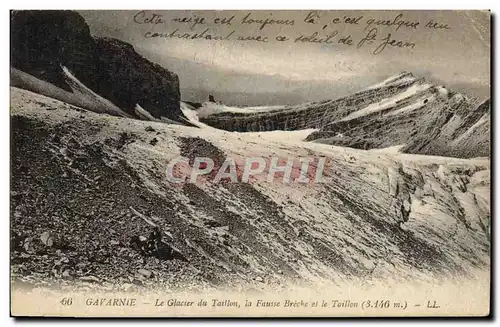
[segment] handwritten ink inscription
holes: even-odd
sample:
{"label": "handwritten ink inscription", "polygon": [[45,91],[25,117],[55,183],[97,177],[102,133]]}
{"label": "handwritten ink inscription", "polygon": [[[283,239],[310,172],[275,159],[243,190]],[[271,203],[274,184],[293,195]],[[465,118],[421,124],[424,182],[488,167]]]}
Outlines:
{"label": "handwritten ink inscription", "polygon": [[368,51],[374,55],[392,51],[412,51],[419,48],[416,33],[445,33],[453,29],[448,22],[441,21],[433,17],[428,17],[423,21],[411,17],[407,14],[394,12],[388,17],[387,13],[378,13],[384,17],[379,17],[372,12],[349,15],[338,15],[334,12],[322,11],[296,12],[291,18],[290,12],[283,18],[278,11],[274,13],[246,12],[242,11],[225,15],[223,11],[217,13],[216,17],[203,13],[185,13],[181,15],[167,15],[157,12],[142,10],[133,14],[133,22],[145,30],[143,36],[148,39],[156,38],[167,39],[175,39],[189,41],[201,40],[223,42],[221,41],[264,43],[275,43],[296,45],[305,44],[315,44],[334,47],[349,47],[363,51]]}

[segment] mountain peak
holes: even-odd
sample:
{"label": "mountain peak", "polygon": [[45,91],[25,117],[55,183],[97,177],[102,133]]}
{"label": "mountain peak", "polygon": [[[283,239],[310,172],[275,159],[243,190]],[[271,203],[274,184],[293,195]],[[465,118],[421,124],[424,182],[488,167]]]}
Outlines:
{"label": "mountain peak", "polygon": [[385,80],[384,80],[383,84],[387,85],[392,84],[398,83],[400,82],[413,81],[417,79],[415,75],[412,73],[407,71],[403,71],[390,77]]}

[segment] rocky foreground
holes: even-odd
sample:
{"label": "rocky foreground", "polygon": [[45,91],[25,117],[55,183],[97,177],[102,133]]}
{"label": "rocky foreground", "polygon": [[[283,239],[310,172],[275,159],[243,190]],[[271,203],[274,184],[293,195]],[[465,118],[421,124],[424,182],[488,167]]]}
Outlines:
{"label": "rocky foreground", "polygon": [[[284,289],[291,283],[318,285],[322,283],[391,283],[406,281],[421,283],[436,282],[464,277],[474,278],[476,271],[488,271],[490,266],[490,163],[487,158],[463,159],[404,154],[388,150],[361,150],[303,141],[307,134],[281,131],[253,133],[228,132],[208,127],[199,128],[122,118],[88,111],[73,105],[11,86],[11,275],[16,284],[24,287],[42,285],[52,287],[104,288],[111,290],[128,290],[153,286],[174,289],[192,290],[228,287],[232,289]],[[261,181],[250,183],[212,183],[209,179],[197,184],[171,185],[164,180],[167,162],[179,156],[207,156],[221,160],[226,157],[270,156],[327,157],[325,174],[331,182],[323,184],[291,185]],[[154,235],[152,226],[157,226],[163,235],[159,241]],[[164,250],[149,251],[147,245],[151,241]]]}

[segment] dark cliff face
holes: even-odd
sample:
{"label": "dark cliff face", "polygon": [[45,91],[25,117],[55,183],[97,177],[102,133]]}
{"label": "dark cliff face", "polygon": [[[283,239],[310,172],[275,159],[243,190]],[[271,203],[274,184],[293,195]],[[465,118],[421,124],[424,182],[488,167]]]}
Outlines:
{"label": "dark cliff face", "polygon": [[12,11],[11,16],[11,66],[69,91],[72,91],[65,81],[61,66],[65,66],[82,82],[93,91],[107,99],[128,113],[134,115],[134,107],[138,104],[157,118],[161,116],[176,120],[182,115],[179,104],[180,96],[178,76],[164,68],[140,56],[131,45],[115,39],[103,38],[93,38],[83,17],[73,11]]}
{"label": "dark cliff face", "polygon": [[120,40],[109,38],[98,38],[96,41],[97,45],[99,81],[99,92],[106,95],[108,99],[127,112],[132,113],[136,104],[138,104],[157,118],[161,116],[176,120],[181,114],[179,104],[180,99],[179,80],[177,75],[158,65],[149,61],[137,53],[131,45]]}
{"label": "dark cliff face", "polygon": [[16,68],[43,80],[47,81],[70,92],[70,87],[66,84],[62,72],[61,65],[65,66],[81,81],[92,90],[96,89],[97,83],[96,54],[95,50],[96,44],[84,19],[77,13],[70,11],[16,11],[11,13],[11,65]]}
{"label": "dark cliff face", "polygon": [[409,153],[466,158],[490,156],[490,100],[481,101],[476,98],[464,95],[434,84],[424,78],[415,77],[410,73],[404,72],[372,87],[338,99],[285,107],[269,111],[251,113],[245,112],[217,112],[200,118],[201,122],[220,129],[243,132],[250,131],[297,130],[312,128],[320,129],[308,135],[305,140],[334,145],[368,150],[402,145],[401,152]]}

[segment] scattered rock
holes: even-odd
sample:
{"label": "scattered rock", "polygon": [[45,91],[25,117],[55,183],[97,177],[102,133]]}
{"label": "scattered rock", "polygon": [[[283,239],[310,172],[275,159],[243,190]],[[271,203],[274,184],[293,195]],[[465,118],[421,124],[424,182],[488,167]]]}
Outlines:
{"label": "scattered rock", "polygon": [[153,273],[151,271],[144,269],[140,269],[139,268],[138,273],[141,275],[147,278],[148,278],[152,277]]}
{"label": "scattered rock", "polygon": [[125,283],[120,287],[123,291],[127,291],[131,290],[134,286],[134,285],[129,283]]}
{"label": "scattered rock", "polygon": [[134,279],[132,283],[135,285],[142,286],[143,284],[142,280],[138,279]]}
{"label": "scattered rock", "polygon": [[374,261],[370,259],[366,258],[362,258],[361,257],[360,262],[367,270],[372,271],[374,268],[375,270],[376,265]]}
{"label": "scattered rock", "polygon": [[53,238],[50,233],[46,231],[47,232],[43,232],[40,236],[40,238],[43,244],[49,247],[52,247],[54,242],[53,239]]}
{"label": "scattered rock", "polygon": [[19,192],[11,191],[11,197],[13,200],[20,201],[22,198],[23,194]]}
{"label": "scattered rock", "polygon": [[120,242],[115,240],[111,240],[110,243],[111,246],[115,246],[120,244]]}
{"label": "scattered rock", "polygon": [[208,219],[210,220],[205,220],[204,224],[209,227],[220,227],[223,225],[219,222],[214,220]]}
{"label": "scattered rock", "polygon": [[[159,227],[155,226],[148,239],[144,239],[137,236],[133,236],[129,243],[131,247],[137,251],[144,256],[150,256],[155,257],[161,260],[167,260],[178,259],[184,261],[188,261],[182,254],[181,252],[172,245],[163,242],[162,237],[163,233]],[[164,233],[171,236],[171,233]]]}
{"label": "scattered rock", "polygon": [[114,288],[112,284],[108,283],[104,286],[104,289],[107,291],[113,291]]}
{"label": "scattered rock", "polygon": [[154,146],[158,143],[158,139],[157,138],[153,138],[150,142],[150,144]]}
{"label": "scattered rock", "polygon": [[264,282],[263,278],[259,276],[258,276],[254,279],[258,282]]}
{"label": "scattered rock", "polygon": [[26,252],[30,253],[34,252],[33,245],[33,238],[29,237],[24,240],[23,247]]}
{"label": "scattered rock", "polygon": [[401,229],[405,231],[408,231],[409,229],[408,225],[405,222],[401,221],[399,223],[400,230]]}
{"label": "scattered rock", "polygon": [[145,129],[145,131],[151,132],[155,132],[155,129],[150,126],[147,126]]}
{"label": "scattered rock", "polygon": [[76,264],[76,268],[77,268],[81,269],[86,267],[88,265],[84,262],[81,262]]}
{"label": "scattered rock", "polygon": [[79,278],[82,281],[87,282],[91,282],[95,283],[100,282],[100,279],[94,276],[90,276],[92,275],[88,276],[83,276]]}
{"label": "scattered rock", "polygon": [[401,213],[402,220],[403,222],[407,222],[409,220],[409,216],[411,211],[411,204],[407,201],[405,200],[401,205],[400,209]]}
{"label": "scattered rock", "polygon": [[405,212],[406,211],[410,211],[411,209],[411,203],[409,201],[405,200],[404,200],[403,204]]}

